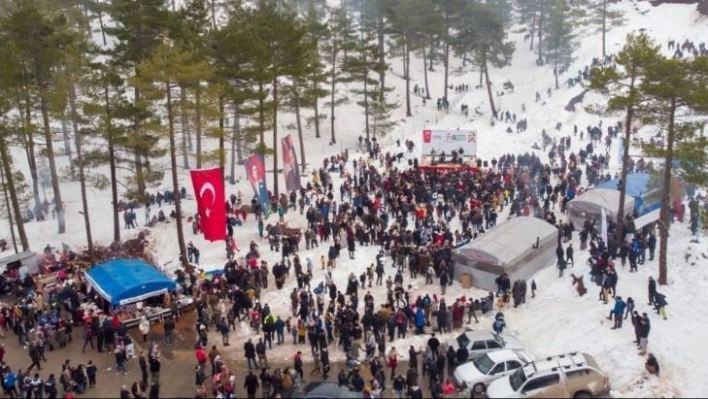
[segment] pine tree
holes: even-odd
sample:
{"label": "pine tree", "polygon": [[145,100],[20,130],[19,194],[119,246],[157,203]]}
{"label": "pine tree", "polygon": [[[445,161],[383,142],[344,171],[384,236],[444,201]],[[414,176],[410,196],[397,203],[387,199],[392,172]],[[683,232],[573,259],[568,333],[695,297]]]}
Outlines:
{"label": "pine tree", "polygon": [[[82,80],[83,95],[79,103],[80,108],[88,126],[80,131],[81,136],[91,136],[100,140],[104,145],[95,146],[84,153],[82,157],[78,160],[85,169],[85,180],[94,187],[101,190],[109,187],[111,192],[111,206],[113,226],[113,242],[118,244],[121,240],[120,227],[120,213],[118,187],[121,186],[130,188],[132,186],[130,178],[125,183],[118,181],[118,168],[127,169],[131,177],[135,171],[130,169],[131,161],[122,155],[123,150],[131,150],[125,144],[128,140],[128,132],[121,125],[134,117],[134,106],[126,100],[125,92],[126,88],[117,68],[107,63],[93,62],[88,65],[92,69]],[[108,165],[109,176],[108,180],[102,173],[92,172],[96,167]]]}
{"label": "pine tree", "polygon": [[[432,43],[436,42],[444,33],[444,22],[442,16],[436,8],[435,2],[431,0],[419,0],[416,2],[419,14],[418,24],[413,31],[413,39],[415,43],[412,50],[420,51],[423,59],[424,85],[425,92],[423,97],[428,100],[431,99],[428,76],[428,72],[433,70],[432,66],[434,53],[432,49]],[[463,58],[463,66],[467,60]]]}
{"label": "pine tree", "polygon": [[[137,66],[136,76],[130,80],[131,84],[141,90],[146,100],[151,101],[153,107],[164,107],[164,113],[166,117],[166,131],[169,143],[169,153],[173,191],[175,195],[176,226],[181,262],[184,267],[188,267],[182,220],[184,216],[182,211],[177,169],[177,151],[175,125],[175,120],[177,113],[174,94],[174,90],[186,82],[193,82],[198,75],[208,66],[205,62],[196,60],[194,55],[179,49],[169,43],[164,43],[156,48],[154,55]],[[160,121],[158,130],[164,131],[164,127]]]}
{"label": "pine tree", "polygon": [[[16,176],[13,169],[12,157],[10,153],[10,146],[14,137],[13,130],[16,130],[7,116],[12,110],[12,104],[8,99],[12,97],[7,94],[13,90],[15,82],[13,81],[14,69],[8,67],[11,63],[2,63],[0,66],[0,172],[3,178],[3,189],[10,222],[12,229],[16,225],[22,251],[29,251],[30,247],[28,238],[25,230],[20,203],[21,201],[18,194],[20,190],[17,189]],[[5,50],[7,43],[4,37],[0,37],[0,51]],[[13,232],[13,244],[15,240]]]}
{"label": "pine tree", "polygon": [[[625,112],[624,129],[624,152],[622,156],[622,166],[620,181],[625,182],[627,178],[629,163],[629,156],[636,108],[641,105],[639,86],[646,67],[659,53],[659,46],[644,33],[636,35],[632,34],[628,35],[624,47],[615,58],[616,68],[593,68],[590,77],[589,88],[608,97],[607,103],[602,105],[598,108],[592,106],[588,111],[602,115],[611,115],[618,112]],[[624,210],[626,198],[626,184],[621,184],[620,189],[620,200],[617,217],[616,235],[618,242],[624,237],[624,224],[625,219]]]}
{"label": "pine tree", "polygon": [[94,249],[90,215],[88,203],[86,175],[84,166],[82,161],[84,148],[83,144],[84,136],[81,132],[85,121],[79,110],[80,81],[89,73],[88,66],[88,57],[90,50],[90,45],[85,38],[77,39],[77,45],[71,48],[66,51],[66,58],[65,67],[62,72],[62,81],[65,86],[64,91],[67,95],[67,103],[69,111],[69,118],[71,121],[76,153],[76,160],[72,164],[72,176],[74,168],[78,169],[78,178],[80,187],[82,206],[82,212],[86,234],[88,254],[90,259],[94,259]]}
{"label": "pine tree", "polygon": [[[301,105],[313,109],[314,113],[313,117],[307,119],[308,126],[314,123],[316,139],[321,137],[320,128],[320,122],[323,118],[319,113],[319,100],[327,97],[329,93],[327,89],[323,86],[327,81],[329,75],[326,70],[322,58],[321,52],[329,34],[328,25],[321,22],[324,17],[323,13],[314,1],[310,0],[304,20],[305,27],[308,33],[308,37],[311,42],[310,53],[306,58],[307,63],[307,82],[303,90],[301,101]],[[305,161],[302,159],[303,171],[305,167]]]}
{"label": "pine tree", "polygon": [[[686,176],[697,182],[705,183],[708,175],[705,164],[693,163],[697,161],[705,161],[705,154],[695,159],[696,153],[708,151],[708,142],[702,137],[696,139],[697,127],[695,123],[683,120],[686,110],[705,114],[708,110],[708,60],[704,57],[699,57],[689,60],[674,58],[668,59],[661,55],[648,62],[645,75],[640,86],[640,90],[647,100],[642,105],[640,111],[644,122],[659,124],[664,132],[665,146],[647,145],[644,149],[649,156],[661,156],[664,160],[661,207],[659,222],[660,242],[658,283],[665,286],[668,282],[667,272],[667,259],[672,189],[672,178],[676,170],[687,170]],[[682,162],[682,154],[687,154],[687,159]]]}
{"label": "pine tree", "polygon": [[371,121],[373,103],[378,101],[380,97],[380,82],[373,77],[378,75],[379,62],[376,26],[376,19],[367,19],[367,14],[361,14],[358,26],[359,35],[358,39],[355,43],[353,54],[349,56],[346,63],[343,67],[347,74],[346,82],[355,82],[356,86],[351,91],[357,98],[357,105],[363,108],[364,114],[364,130],[367,138],[366,142],[370,147],[372,135]]}
{"label": "pine tree", "polygon": [[335,109],[340,105],[347,103],[349,100],[344,94],[337,91],[337,84],[345,79],[344,72],[342,67],[345,58],[344,53],[354,47],[354,32],[351,19],[348,14],[346,8],[340,7],[332,11],[329,24],[330,28],[328,40],[325,46],[325,50],[328,54],[330,70],[330,75],[329,79],[330,87],[330,101],[326,103],[330,108],[331,139],[330,144],[336,144],[335,121]]}
{"label": "pine tree", "polygon": [[410,80],[410,54],[414,46],[419,43],[415,38],[416,34],[422,24],[420,10],[422,6],[420,3],[424,4],[424,0],[413,0],[396,3],[391,10],[391,28],[394,41],[392,48],[398,51],[402,61],[403,78],[406,82],[405,97],[406,117],[412,116],[411,109]]}
{"label": "pine tree", "polygon": [[[213,76],[213,68],[205,68],[199,75],[195,75],[193,81],[184,82],[180,89],[180,98],[179,102],[182,139],[181,149],[184,167],[189,169],[189,153],[192,149],[191,131],[192,121],[195,128],[196,156],[196,168],[202,168],[202,142],[204,126],[203,115],[205,111],[202,104],[204,88],[204,83],[211,80]],[[170,36],[174,41],[175,45],[181,49],[188,52],[198,59],[206,61],[207,53],[207,29],[211,27],[207,0],[190,0],[179,10],[170,14]],[[189,94],[193,94],[193,102]]]}
{"label": "pine tree", "polygon": [[544,27],[544,31],[546,35],[545,48],[546,58],[552,61],[555,80],[555,88],[559,90],[559,76],[563,70],[567,69],[574,59],[573,52],[577,46],[570,17],[570,8],[565,0],[546,0],[548,3],[548,10],[547,19]]}
{"label": "pine tree", "polygon": [[615,27],[624,25],[625,21],[620,11],[608,9],[608,3],[612,3],[612,0],[578,0],[573,3],[581,20],[581,24],[586,24],[599,25],[599,29],[602,39],[602,58],[606,57],[607,53],[606,36],[611,27]]}
{"label": "pine tree", "polygon": [[496,116],[497,112],[494,104],[491,80],[489,76],[489,64],[497,68],[501,68],[510,64],[511,58],[515,48],[513,42],[507,41],[506,30],[497,10],[486,4],[471,4],[467,14],[469,19],[458,32],[452,43],[453,48],[459,54],[465,54],[470,53],[473,57],[475,63],[480,69],[480,76],[484,76],[492,115]]}
{"label": "pine tree", "polygon": [[[278,161],[278,149],[279,145],[278,122],[279,107],[282,100],[280,95],[281,83],[281,78],[298,79],[304,76],[306,72],[306,66],[307,44],[303,39],[306,34],[305,27],[297,19],[294,13],[286,9],[279,10],[274,1],[263,0],[253,14],[254,28],[253,40],[250,44],[258,51],[255,60],[258,70],[255,75],[259,90],[259,118],[263,118],[267,115],[273,134],[273,146],[268,152],[273,154],[273,191],[275,196],[279,196]],[[265,151],[267,147],[262,138],[261,143],[261,150]],[[270,90],[270,101],[264,101]],[[260,120],[261,126],[264,126],[264,121]]]}
{"label": "pine tree", "polygon": [[439,5],[444,25],[444,31],[442,36],[443,44],[443,61],[445,70],[444,73],[444,98],[448,100],[448,87],[450,51],[452,43],[454,39],[454,30],[463,28],[462,24],[463,18],[461,18],[464,14],[468,4],[465,0],[442,0]]}
{"label": "pine tree", "polygon": [[[142,0],[138,2],[131,0],[112,0],[108,12],[116,25],[106,29],[106,33],[116,38],[116,43],[113,48],[108,51],[108,55],[115,66],[121,68],[121,72],[127,76],[134,76],[137,72],[137,66],[149,57],[161,42],[162,38],[167,31],[169,22],[167,5],[165,0]],[[133,88],[133,106],[132,127],[124,144],[133,152],[134,176],[134,187],[131,187],[129,196],[138,200],[142,203],[146,201],[145,194],[147,186],[152,183],[157,183],[162,176],[161,172],[151,169],[150,159],[159,157],[165,152],[157,146],[159,141],[156,137],[149,134],[145,124],[150,115],[146,109],[149,104],[141,99],[142,95],[138,88]]]}
{"label": "pine tree", "polygon": [[46,147],[46,153],[49,164],[52,188],[54,196],[53,201],[58,223],[58,232],[62,235],[66,230],[66,222],[60,188],[58,171],[55,158],[50,113],[52,92],[55,88],[55,83],[56,74],[64,61],[64,50],[70,47],[75,42],[75,37],[67,25],[67,21],[64,15],[52,13],[47,10],[40,10],[34,1],[29,0],[20,4],[17,8],[0,23],[3,34],[19,60],[27,67],[26,71],[31,71],[31,91],[37,100],[42,119],[42,130]]}
{"label": "pine tree", "polygon": [[240,120],[242,116],[252,117],[259,109],[251,104],[258,99],[252,65],[255,54],[254,48],[251,44],[251,13],[240,5],[236,4],[229,9],[226,24],[216,31],[212,32],[209,39],[209,53],[214,65],[215,73],[210,86],[218,86],[220,92],[227,98],[234,110],[234,122],[231,137],[231,166],[230,179],[233,185],[236,180],[236,163],[242,163],[243,155],[249,145],[254,145],[259,139],[259,130],[255,127],[240,127]]}

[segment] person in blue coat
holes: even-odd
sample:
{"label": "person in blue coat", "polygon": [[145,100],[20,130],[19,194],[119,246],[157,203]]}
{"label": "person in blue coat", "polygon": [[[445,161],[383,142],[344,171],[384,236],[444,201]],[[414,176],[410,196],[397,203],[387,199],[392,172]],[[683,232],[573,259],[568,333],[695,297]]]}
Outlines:
{"label": "person in blue coat", "polygon": [[498,335],[502,333],[504,328],[505,328],[505,322],[503,314],[502,315],[500,311],[495,317],[495,321],[493,323],[493,327],[492,325],[494,332]]}
{"label": "person in blue coat", "polygon": [[423,334],[426,323],[425,315],[423,310],[420,306],[416,309],[415,320],[416,330],[416,334]]}
{"label": "person in blue coat", "polygon": [[[611,329],[617,329],[622,327],[622,323],[625,309],[626,308],[626,304],[620,296],[615,296],[615,304],[611,312],[611,316],[614,316],[614,325]],[[609,320],[612,317],[608,317]]]}

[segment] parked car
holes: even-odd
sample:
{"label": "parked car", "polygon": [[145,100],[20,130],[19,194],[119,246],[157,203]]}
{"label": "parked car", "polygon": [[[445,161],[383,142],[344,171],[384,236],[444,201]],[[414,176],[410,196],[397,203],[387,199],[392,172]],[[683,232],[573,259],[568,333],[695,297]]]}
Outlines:
{"label": "parked car", "polygon": [[509,375],[516,370],[533,361],[533,357],[525,351],[505,350],[498,350],[483,355],[472,361],[457,367],[454,373],[455,382],[461,387],[463,383],[468,387],[477,395],[482,394],[486,391],[486,388],[492,381]]}
{"label": "parked car", "polygon": [[335,399],[339,398],[346,399],[358,399],[363,398],[363,393],[351,390],[348,386],[340,386],[336,383],[332,382],[313,382],[297,386],[285,397],[293,398],[315,399]]}
{"label": "parked car", "polygon": [[509,376],[495,380],[487,388],[487,398],[591,398],[609,392],[610,388],[609,378],[600,368],[595,359],[589,354],[574,352],[561,355],[549,357],[543,360],[532,362],[518,369]]}
{"label": "parked car", "polygon": [[466,347],[469,353],[468,360],[473,360],[487,353],[504,349],[517,350],[525,350],[518,338],[512,335],[498,335],[490,331],[478,330],[469,330],[464,332],[448,343],[456,350],[461,347]]}

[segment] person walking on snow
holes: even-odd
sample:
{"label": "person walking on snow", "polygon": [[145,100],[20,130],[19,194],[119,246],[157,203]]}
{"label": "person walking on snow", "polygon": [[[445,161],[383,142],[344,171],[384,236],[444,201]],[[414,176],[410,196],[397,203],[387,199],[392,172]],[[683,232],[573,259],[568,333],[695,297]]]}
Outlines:
{"label": "person walking on snow", "polygon": [[619,295],[615,299],[615,304],[613,309],[608,319],[611,319],[614,314],[614,325],[611,329],[617,329],[622,327],[622,323],[626,304]]}

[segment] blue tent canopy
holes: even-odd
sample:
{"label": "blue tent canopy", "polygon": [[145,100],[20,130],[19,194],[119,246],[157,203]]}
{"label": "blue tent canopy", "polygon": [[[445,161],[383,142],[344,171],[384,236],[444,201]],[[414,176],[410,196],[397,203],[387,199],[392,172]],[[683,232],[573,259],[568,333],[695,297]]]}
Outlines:
{"label": "blue tent canopy", "polygon": [[124,305],[140,301],[150,297],[166,293],[176,288],[176,283],[165,276],[153,266],[141,260],[135,259],[116,259],[98,265],[89,270],[86,274],[87,281],[100,295],[114,306]]}
{"label": "blue tent canopy", "polygon": [[[649,188],[650,174],[646,173],[632,173],[627,175],[626,194],[635,199],[635,210],[639,216],[645,215],[654,210],[659,208],[661,204],[657,197],[653,200],[646,198]],[[602,188],[618,190],[620,178],[617,178],[597,185],[595,188]]]}
{"label": "blue tent canopy", "polygon": [[[650,179],[650,175],[646,173],[633,173],[627,175],[626,194],[634,198],[642,197],[647,191],[648,184]],[[604,188],[617,190],[620,179],[618,178],[597,185],[596,188]]]}

